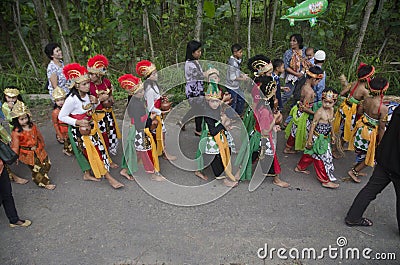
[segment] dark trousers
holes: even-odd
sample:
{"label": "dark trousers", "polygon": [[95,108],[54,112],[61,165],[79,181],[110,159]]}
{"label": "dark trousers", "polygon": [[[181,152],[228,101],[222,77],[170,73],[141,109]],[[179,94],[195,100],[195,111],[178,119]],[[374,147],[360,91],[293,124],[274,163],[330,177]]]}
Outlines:
{"label": "dark trousers", "polygon": [[399,231],[400,233],[400,176],[399,176],[387,171],[381,166],[377,164],[371,177],[369,181],[358,194],[355,199],[347,215],[346,220],[352,223],[360,220],[363,214],[368,206],[384,188],[390,184],[390,182],[393,182],[396,194],[396,209]]}
{"label": "dark trousers", "polygon": [[238,89],[232,90],[233,89],[228,89],[229,94],[230,93],[232,101],[231,106],[231,108],[235,110],[238,115],[242,115],[243,113],[245,101],[244,97],[244,93],[239,87]]}
{"label": "dark trousers", "polygon": [[184,116],[181,121],[184,125],[186,123],[194,117],[195,119],[195,129],[198,133],[202,131],[202,126],[204,107],[203,109],[204,101],[204,97],[194,97],[188,99],[191,108],[189,110]]}
{"label": "dark trousers", "polygon": [[12,195],[12,191],[11,184],[7,170],[4,167],[3,170],[0,176],[0,201],[4,208],[6,215],[9,220],[10,223],[14,224],[18,222],[19,218],[15,207],[14,200]]}

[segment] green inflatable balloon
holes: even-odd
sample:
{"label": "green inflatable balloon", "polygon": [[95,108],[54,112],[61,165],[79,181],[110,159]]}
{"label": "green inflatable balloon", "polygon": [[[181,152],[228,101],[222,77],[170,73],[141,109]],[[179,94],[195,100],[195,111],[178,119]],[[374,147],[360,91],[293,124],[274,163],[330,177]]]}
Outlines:
{"label": "green inflatable balloon", "polygon": [[289,9],[286,15],[281,17],[281,19],[288,19],[290,23],[290,26],[294,26],[294,22],[297,21],[309,20],[310,24],[311,27],[315,26],[317,21],[317,17],[324,13],[326,10],[328,6],[328,1],[326,0],[307,0],[303,2],[302,2],[294,7],[290,8]]}

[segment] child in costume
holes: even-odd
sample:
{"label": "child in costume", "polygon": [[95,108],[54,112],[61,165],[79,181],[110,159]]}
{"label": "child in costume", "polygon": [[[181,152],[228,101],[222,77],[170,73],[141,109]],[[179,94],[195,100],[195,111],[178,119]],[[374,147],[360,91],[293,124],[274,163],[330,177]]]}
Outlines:
{"label": "child in costume", "polygon": [[306,71],[306,80],[304,84],[301,89],[300,101],[292,108],[289,114],[292,118],[285,130],[286,137],[287,139],[286,146],[284,150],[284,154],[291,154],[304,150],[306,142],[307,136],[307,132],[310,125],[310,115],[313,115],[312,107],[314,103],[315,99],[315,93],[313,89],[323,77],[323,72],[321,68],[314,66]]}
{"label": "child in costume", "polygon": [[[10,113],[13,108],[13,107],[18,100],[22,102],[23,102],[22,98],[19,91],[17,87],[13,86],[9,86],[4,89],[4,99],[3,97],[4,102],[2,105],[2,111],[8,124],[10,131],[14,130],[13,129],[12,120]],[[6,169],[11,180],[18,184],[25,184],[29,181],[27,179],[21,178],[15,174],[7,164],[4,164],[5,169]],[[11,137],[4,127],[2,125],[1,128],[1,134],[2,140],[6,143],[10,143],[11,139]]]}
{"label": "child in costume", "polygon": [[[199,162],[198,169],[194,174],[206,181],[209,178],[200,171],[204,169],[204,160],[212,160],[211,165],[214,174],[217,179],[223,179],[224,186],[231,187],[235,187],[238,183],[231,171],[231,157],[228,137],[231,137],[228,131],[230,128],[230,120],[224,112],[223,114],[221,108],[222,100],[222,94],[216,83],[211,82],[208,87],[207,93],[205,94],[206,100],[206,104],[204,112],[204,117],[203,130],[200,137],[199,147],[196,156]],[[220,176],[224,171],[227,176]]]}
{"label": "child in costume", "polygon": [[335,142],[335,138],[333,132],[334,108],[338,94],[334,89],[326,88],[322,94],[322,107],[315,112],[308,137],[304,153],[297,165],[294,171],[302,173],[309,174],[311,173],[306,168],[312,163],[314,164],[314,168],[316,172],[318,180],[321,182],[323,187],[335,189],[339,187],[339,184],[335,183],[336,179],[333,174],[334,169],[333,160],[330,144]]}
{"label": "child in costume", "polygon": [[356,156],[356,165],[347,173],[355,182],[360,183],[359,175],[361,170],[368,166],[374,167],[375,159],[375,150],[383,136],[385,131],[385,128],[388,116],[388,107],[383,102],[383,97],[389,86],[389,82],[385,78],[376,77],[369,82],[369,86],[372,97],[365,98],[362,107],[363,114],[356,124],[352,132],[352,136],[349,142],[349,150],[355,150]]}
{"label": "child in costume", "polygon": [[138,159],[141,159],[146,173],[151,174],[151,179],[157,181],[164,181],[167,179],[161,175],[156,144],[150,131],[150,128],[156,118],[157,114],[154,112],[149,113],[146,108],[144,100],[144,93],[143,84],[139,78],[130,74],[126,74],[118,78],[118,81],[123,89],[127,91],[132,96],[128,104],[127,111],[131,123],[128,135],[124,149],[120,174],[126,177],[126,178],[134,180],[133,174],[138,170]]}
{"label": "child in costume", "polygon": [[[60,112],[58,118],[63,122],[69,124],[69,136],[76,159],[83,173],[84,171],[83,180],[98,181],[104,176],[112,187],[116,189],[123,187],[124,185],[113,178],[109,172],[111,162],[104,140],[96,122],[92,122],[92,114],[94,110],[99,102],[97,98],[93,96],[89,96],[90,80],[87,74],[86,68],[76,63],[72,63],[63,68],[64,74],[70,83],[70,91]],[[94,177],[90,174],[90,170],[94,172]]]}
{"label": "child in costume", "polygon": [[152,112],[156,113],[156,117],[158,124],[154,134],[157,147],[157,151],[158,155],[163,155],[163,158],[172,161],[177,159],[176,156],[170,155],[166,150],[165,141],[166,127],[165,129],[163,118],[170,110],[166,110],[162,111],[161,106],[162,100],[160,92],[160,88],[157,82],[158,78],[158,75],[156,67],[153,63],[147,60],[143,60],[138,62],[136,66],[136,72],[139,76],[144,78],[145,80],[143,84],[144,90],[144,95],[148,112]]}
{"label": "child in costume", "polygon": [[345,96],[348,92],[347,98],[342,102],[337,111],[335,116],[334,131],[336,134],[340,133],[341,137],[340,142],[349,142],[351,138],[353,128],[357,120],[356,118],[357,114],[357,108],[359,108],[361,101],[369,96],[368,83],[375,71],[374,66],[368,65],[361,63],[358,68],[357,73],[358,81],[348,84],[346,79],[343,74],[340,78],[343,88],[344,89],[340,92],[340,96]]}
{"label": "child in costume", "polygon": [[[97,123],[110,154],[116,155],[119,141],[118,139],[121,139],[121,134],[112,107],[114,100],[112,95],[113,87],[109,79],[105,77],[109,63],[107,59],[104,55],[96,55],[88,60],[87,65],[87,69],[89,73],[90,81],[90,95],[92,95],[99,99],[100,103],[96,108],[92,116],[94,121]],[[111,163],[111,168],[117,168],[118,164]]]}
{"label": "child in costume", "polygon": [[14,128],[11,134],[12,139],[11,144],[13,151],[19,155],[19,160],[25,164],[28,165],[32,172],[32,179],[39,187],[43,187],[46,189],[51,190],[55,189],[55,185],[50,183],[50,180],[47,174],[51,168],[51,164],[47,154],[44,148],[45,146],[44,139],[36,125],[31,122],[31,115],[27,107],[21,101],[17,101],[14,106],[10,114]]}
{"label": "child in costume", "polygon": [[54,128],[55,128],[57,140],[58,142],[64,145],[63,149],[63,153],[68,156],[72,156],[72,147],[69,139],[68,132],[68,124],[65,123],[59,120],[58,117],[60,111],[64,103],[66,95],[65,91],[63,90],[59,87],[58,87],[53,90],[52,96],[54,100],[54,108],[52,114],[52,120]]}
{"label": "child in costume", "polygon": [[249,126],[248,130],[249,144],[241,146],[235,165],[242,165],[240,169],[240,180],[250,180],[252,177],[252,164],[258,160],[261,166],[262,174],[266,176],[270,176],[274,177],[273,184],[285,188],[290,185],[286,182],[281,180],[279,176],[281,169],[276,153],[276,146],[273,133],[280,130],[280,126],[276,124],[278,116],[270,109],[275,106],[276,92],[276,83],[269,74],[274,68],[266,56],[258,55],[249,59],[248,67],[255,73],[255,85],[252,90],[252,94],[253,102],[251,107],[253,115],[250,122],[245,121]]}

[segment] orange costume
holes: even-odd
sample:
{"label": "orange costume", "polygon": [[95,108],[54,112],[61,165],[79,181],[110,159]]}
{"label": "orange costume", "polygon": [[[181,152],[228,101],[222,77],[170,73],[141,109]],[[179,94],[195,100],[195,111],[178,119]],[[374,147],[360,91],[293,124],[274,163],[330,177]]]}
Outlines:
{"label": "orange costume", "polygon": [[[32,123],[30,130],[24,130],[17,127],[12,131],[11,136],[11,147],[13,151],[19,154],[19,160],[25,164],[28,165],[32,172],[32,178],[35,183],[42,187],[51,183],[47,174],[49,172],[51,165],[47,153],[44,148],[45,145],[43,137],[36,125]],[[24,112],[29,115],[26,108],[22,102],[18,101],[13,108],[13,112],[18,109],[26,109],[22,113]]]}

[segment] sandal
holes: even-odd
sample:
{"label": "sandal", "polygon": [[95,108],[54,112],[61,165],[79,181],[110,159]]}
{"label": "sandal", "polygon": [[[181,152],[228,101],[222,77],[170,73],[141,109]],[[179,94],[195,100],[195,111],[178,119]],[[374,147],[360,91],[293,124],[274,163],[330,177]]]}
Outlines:
{"label": "sandal", "polygon": [[373,224],[373,222],[369,219],[364,217],[359,220],[360,221],[355,222],[351,222],[346,219],[345,220],[346,225],[351,227],[354,226],[366,226],[364,227],[372,226]]}

